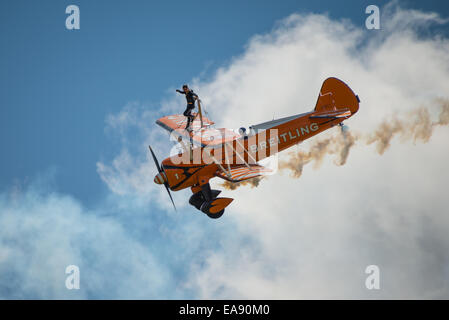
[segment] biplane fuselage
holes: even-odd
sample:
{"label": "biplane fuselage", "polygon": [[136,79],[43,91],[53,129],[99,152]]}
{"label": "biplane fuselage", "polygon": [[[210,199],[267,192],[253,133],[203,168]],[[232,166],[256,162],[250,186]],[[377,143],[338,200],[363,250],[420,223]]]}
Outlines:
{"label": "biplane fuselage", "polygon": [[[229,198],[215,198],[219,191],[210,189],[209,180],[217,177],[233,182],[238,182],[263,175],[268,170],[257,164],[257,162],[297,144],[341,123],[357,112],[359,107],[359,99],[346,84],[335,78],[328,78],[323,84],[314,110],[309,112],[267,122],[252,126],[249,135],[240,135],[229,129],[213,129],[207,124],[212,123],[209,119],[205,118],[206,126],[201,125],[199,120],[194,120],[194,129],[191,133],[185,130],[184,120],[176,115],[160,119],[156,122],[177,136],[181,136],[190,141],[184,152],[161,161],[164,174],[154,181],[157,183],[166,182],[171,190],[176,191],[191,187],[193,194],[190,203],[213,218],[221,216],[225,207],[233,200]],[[207,202],[206,207],[202,205]]]}

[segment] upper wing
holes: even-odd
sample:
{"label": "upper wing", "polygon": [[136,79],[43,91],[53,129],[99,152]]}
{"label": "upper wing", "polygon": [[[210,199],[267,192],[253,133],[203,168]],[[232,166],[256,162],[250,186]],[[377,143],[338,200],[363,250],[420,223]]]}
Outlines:
{"label": "upper wing", "polygon": [[241,135],[233,130],[225,128],[217,128],[219,129],[211,128],[203,128],[196,131],[192,131],[191,138],[193,142],[204,147],[219,147],[226,143],[231,142],[241,137]]}
{"label": "upper wing", "polygon": [[[175,115],[171,115],[163,117],[157,120],[156,123],[162,127],[170,132],[174,130],[184,130],[186,126],[187,122],[187,117],[181,114],[177,114]],[[195,117],[194,121],[192,122],[191,127],[193,130],[197,130],[201,128],[201,122],[199,116],[197,116],[197,113],[192,113]],[[203,127],[208,127],[214,124],[214,122],[203,116]]]}
{"label": "upper wing", "polygon": [[249,168],[245,165],[237,166],[239,167],[234,167],[227,171],[226,173],[220,170],[216,172],[216,176],[231,182],[239,182],[260,176],[265,175],[272,172],[272,170],[263,166],[257,164],[253,164]]}
{"label": "upper wing", "polygon": [[209,127],[214,124],[214,122],[203,116],[203,127],[201,127],[201,122],[199,117],[196,113],[192,113],[195,117],[195,118],[191,125],[192,131],[190,132],[185,129],[187,122],[187,118],[182,115],[172,115],[161,118],[156,121],[156,123],[173,134],[187,138],[194,144],[203,147],[209,146],[211,147],[220,146],[225,143],[232,141],[241,137],[241,135],[233,130],[224,128],[215,129]]}

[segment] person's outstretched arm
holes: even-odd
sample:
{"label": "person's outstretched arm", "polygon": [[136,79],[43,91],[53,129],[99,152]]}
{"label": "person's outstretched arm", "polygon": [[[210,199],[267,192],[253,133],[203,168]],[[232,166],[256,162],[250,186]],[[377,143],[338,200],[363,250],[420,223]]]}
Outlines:
{"label": "person's outstretched arm", "polygon": [[178,89],[176,89],[176,93],[177,92],[181,94],[185,94],[185,92]]}

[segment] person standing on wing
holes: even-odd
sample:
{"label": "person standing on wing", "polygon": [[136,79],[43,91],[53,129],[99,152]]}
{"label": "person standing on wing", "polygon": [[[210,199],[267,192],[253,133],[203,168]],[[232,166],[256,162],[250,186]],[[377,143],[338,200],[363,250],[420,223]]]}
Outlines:
{"label": "person standing on wing", "polygon": [[192,111],[195,107],[195,100],[199,99],[198,98],[198,95],[193,92],[193,90],[189,89],[188,85],[184,84],[182,88],[183,89],[182,91],[177,89],[176,91],[181,94],[183,94],[186,96],[187,104],[186,110],[184,111],[183,115],[187,117],[188,121],[187,120],[186,130],[191,130],[190,127],[191,122],[192,122],[194,117],[191,113]]}

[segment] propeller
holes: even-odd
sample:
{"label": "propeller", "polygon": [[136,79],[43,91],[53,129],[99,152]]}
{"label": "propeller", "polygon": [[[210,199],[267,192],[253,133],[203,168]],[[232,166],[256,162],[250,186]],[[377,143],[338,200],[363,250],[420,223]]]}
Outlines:
{"label": "propeller", "polygon": [[[150,151],[159,173],[165,172],[161,169],[161,168],[157,159],[150,145],[149,147]],[[168,183],[165,179],[164,184],[164,185],[170,198],[175,210],[176,212],[177,210],[174,201],[170,192]]]}

